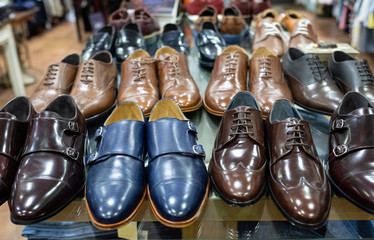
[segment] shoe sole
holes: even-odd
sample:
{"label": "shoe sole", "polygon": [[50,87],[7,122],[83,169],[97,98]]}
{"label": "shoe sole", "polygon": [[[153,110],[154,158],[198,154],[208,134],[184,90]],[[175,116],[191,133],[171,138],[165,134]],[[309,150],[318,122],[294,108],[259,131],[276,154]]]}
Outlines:
{"label": "shoe sole", "polygon": [[90,125],[96,122],[100,119],[104,118],[106,119],[110,114],[116,106],[116,102],[114,102],[114,104],[102,112],[93,116],[89,117],[85,119],[88,126],[89,125]]}
{"label": "shoe sole", "polygon": [[146,195],[146,191],[144,191],[142,198],[137,206],[131,214],[125,219],[119,222],[114,223],[110,224],[106,224],[98,222],[93,216],[88,204],[86,194],[86,187],[85,190],[85,202],[86,208],[88,212],[90,219],[90,220],[95,227],[102,230],[114,230],[126,225],[133,220],[133,219],[143,203]]}
{"label": "shoe sole", "polygon": [[193,106],[185,107],[184,108],[180,107],[182,112],[192,112],[197,110],[201,107],[203,103],[202,99],[201,99],[198,104]]}
{"label": "shoe sole", "polygon": [[222,111],[217,111],[210,109],[207,105],[205,101],[205,99],[203,101],[204,103],[204,107],[208,113],[209,113],[216,116],[222,117],[224,115],[224,111],[220,112]]}
{"label": "shoe sole", "polygon": [[10,216],[11,222],[18,225],[27,225],[37,223],[48,219],[52,217],[61,211],[75,199],[81,192],[84,189],[85,185],[84,183],[83,186],[78,190],[76,194],[75,194],[65,203],[61,205],[55,210],[41,217],[33,219],[28,220],[24,220],[18,219],[12,216]]}
{"label": "shoe sole", "polygon": [[156,217],[163,225],[174,228],[181,228],[189,226],[193,224],[198,218],[203,210],[208,198],[209,192],[210,179],[208,177],[208,180],[205,194],[202,202],[198,210],[194,216],[187,220],[178,222],[171,221],[164,218],[161,215],[158,211],[153,202],[150,195],[149,185],[147,185],[147,192],[150,204],[152,211]]}

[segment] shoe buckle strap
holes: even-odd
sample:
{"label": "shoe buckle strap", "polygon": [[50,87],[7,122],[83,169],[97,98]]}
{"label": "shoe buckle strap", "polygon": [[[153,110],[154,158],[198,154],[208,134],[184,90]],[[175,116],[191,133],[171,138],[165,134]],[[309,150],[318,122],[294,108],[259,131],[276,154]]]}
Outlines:
{"label": "shoe buckle strap", "polygon": [[94,140],[97,142],[101,140],[103,132],[103,127],[101,126],[95,131],[95,135]]}
{"label": "shoe buckle strap", "polygon": [[193,147],[192,148],[195,155],[201,156],[205,158],[206,154],[205,156],[205,152],[202,145],[193,145]]}
{"label": "shoe buckle strap", "polygon": [[198,140],[197,134],[198,134],[197,128],[196,127],[192,121],[187,121],[187,123],[189,131],[191,131],[195,136],[196,140]]}
{"label": "shoe buckle strap", "polygon": [[79,152],[74,148],[69,147],[67,148],[66,148],[64,153],[68,156],[74,160],[77,160],[79,156]]}
{"label": "shoe buckle strap", "polygon": [[340,145],[336,146],[333,150],[333,153],[335,157],[339,157],[347,153],[348,152],[348,148],[347,145]]}
{"label": "shoe buckle strap", "polygon": [[77,122],[69,121],[68,124],[68,129],[73,132],[78,133],[79,131],[79,126]]}
{"label": "shoe buckle strap", "polygon": [[331,125],[332,130],[340,130],[348,127],[348,126],[345,120],[341,119],[337,119],[333,121],[332,126]]}

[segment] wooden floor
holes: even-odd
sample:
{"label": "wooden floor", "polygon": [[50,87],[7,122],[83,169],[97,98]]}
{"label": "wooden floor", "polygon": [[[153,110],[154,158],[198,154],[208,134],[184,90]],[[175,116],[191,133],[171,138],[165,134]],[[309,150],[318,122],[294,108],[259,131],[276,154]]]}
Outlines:
{"label": "wooden floor", "polygon": [[[27,73],[35,77],[38,80],[33,84],[25,87],[27,96],[30,96],[41,80],[48,66],[53,63],[60,61],[67,55],[71,53],[80,53],[83,48],[84,44],[88,37],[88,34],[84,34],[84,43],[79,43],[76,36],[75,26],[74,23],[64,22],[44,33],[29,40],[29,45],[32,61],[32,66],[27,68]],[[349,36],[338,29],[337,29],[335,20],[330,18],[319,19],[314,17],[312,14],[310,16],[320,40],[349,43]],[[9,219],[9,213],[8,206],[5,202],[0,208],[0,231],[1,235],[0,239],[4,240],[25,239],[20,236],[23,228],[23,227],[12,224]],[[15,96],[10,88],[0,88],[0,107]],[[374,71],[374,54],[362,54],[357,58],[367,58],[371,67]]]}

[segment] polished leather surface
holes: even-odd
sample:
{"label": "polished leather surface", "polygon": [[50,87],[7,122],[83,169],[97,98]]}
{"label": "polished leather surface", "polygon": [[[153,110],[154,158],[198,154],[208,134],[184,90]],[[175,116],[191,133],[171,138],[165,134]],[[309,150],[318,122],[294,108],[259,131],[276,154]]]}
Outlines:
{"label": "polished leather surface", "polygon": [[[96,131],[95,138],[97,142],[96,152],[92,153],[87,163],[88,167],[86,186],[86,202],[93,218],[94,224],[98,223],[99,228],[109,226],[124,221],[132,215],[141,201],[145,191],[144,159],[145,157],[145,118],[140,109],[134,102],[124,102],[117,107],[108,118],[108,120],[113,118],[118,121],[106,123]],[[125,115],[132,111],[141,116],[141,119],[133,119]]]}
{"label": "polished leather surface", "polygon": [[0,111],[0,205],[4,203],[8,199],[18,166],[19,162],[19,155],[22,150],[25,143],[27,131],[30,124],[30,119],[33,118],[36,113],[27,97],[22,96],[20,97],[16,97],[9,101]]}
{"label": "polished leather surface", "polygon": [[67,56],[60,62],[49,66],[47,71],[43,78],[43,79],[30,98],[30,100],[34,107],[37,112],[41,112],[48,104],[58,96],[62,94],[69,94],[73,85],[80,62],[80,56],[76,54],[72,54]]}
{"label": "polished leather surface", "polygon": [[83,50],[82,51],[82,60],[87,60],[89,59],[98,52],[106,50],[107,51],[111,51],[115,40],[115,28],[112,26],[105,26],[96,33],[90,36],[90,37]]}
{"label": "polished leather surface", "polygon": [[228,46],[221,55],[217,57],[208,85],[205,92],[204,102],[204,106],[209,113],[219,116],[223,115],[225,110],[236,93],[247,89],[248,56],[245,52],[245,50],[237,46]]}
{"label": "polished leather surface", "polygon": [[189,46],[184,34],[182,30],[179,26],[175,24],[169,23],[164,26],[162,34],[160,38],[159,44],[159,48],[166,46],[168,46],[173,48],[179,52],[185,54],[189,53]]}
{"label": "polished leather surface", "polygon": [[85,173],[83,163],[85,137],[86,133],[86,127],[84,118],[78,109],[73,99],[68,95],[61,95],[49,104],[46,109],[31,119],[31,125],[27,132],[25,146],[21,154],[20,163],[12,189],[9,204],[12,222],[19,224],[29,224],[42,221],[56,214],[65,206],[72,201],[83,188],[85,179]]}
{"label": "polished leather surface", "polygon": [[225,40],[222,37],[218,30],[217,26],[211,22],[205,22],[201,25],[201,29],[196,38],[196,45],[198,49],[199,53],[199,60],[201,65],[207,67],[213,67],[216,57],[220,55],[226,46]]}
{"label": "polished leather surface", "polygon": [[126,8],[120,8],[113,12],[109,17],[109,25],[113,26],[115,29],[117,33],[126,25],[131,22],[130,14],[128,13]]}
{"label": "polished leather surface", "polygon": [[281,58],[287,49],[287,43],[284,34],[281,29],[281,25],[277,22],[275,22],[275,18],[271,17],[266,17],[258,23],[256,28],[252,46],[252,52],[261,47],[265,47],[269,49],[277,56]]}
{"label": "polished leather surface", "polygon": [[248,92],[239,92],[232,100],[221,121],[218,133],[214,144],[212,156],[209,166],[209,171],[211,178],[216,190],[223,199],[229,203],[235,205],[245,205],[252,204],[260,198],[265,186],[266,174],[266,158],[265,153],[264,130],[262,118],[262,114],[252,94]]}
{"label": "polished leather surface", "polygon": [[350,201],[362,209],[373,214],[374,210],[374,169],[372,160],[374,156],[374,133],[373,135],[374,108],[371,102],[361,94],[356,92],[347,92],[339,106],[333,114],[330,120],[329,154],[329,177],[332,182],[341,193]]}
{"label": "polished leather surface", "polygon": [[137,50],[125,61],[122,63],[121,70],[121,81],[119,87],[117,99],[118,103],[125,101],[133,101],[140,105],[145,115],[148,117],[153,107],[159,99],[159,94],[155,60],[149,56],[147,52],[143,50]]}
{"label": "polished leather surface", "polygon": [[360,93],[367,97],[374,104],[374,77],[367,60],[359,61],[351,56],[341,51],[335,51],[331,56],[329,60],[329,70],[333,78],[337,83],[341,90],[345,93],[351,91],[355,91]]}
{"label": "polished leather surface", "polygon": [[213,7],[215,8],[217,13],[221,13],[224,7],[224,3],[223,0],[190,0],[189,3],[186,7],[187,12],[191,15],[199,15],[199,14],[204,8],[208,6]]}
{"label": "polished leather surface", "polygon": [[207,6],[198,13],[198,17],[196,21],[194,23],[194,27],[196,32],[199,32],[200,30],[201,25],[205,22],[211,22],[214,24],[218,24],[217,13],[217,12],[216,8],[210,5],[208,6]]}
{"label": "polished leather surface", "polygon": [[294,25],[293,30],[291,33],[291,35],[289,43],[289,47],[297,48],[300,44],[305,44],[316,43],[318,42],[318,38],[315,32],[311,22],[310,20],[303,18],[305,19],[301,19]]}
{"label": "polished leather surface", "polygon": [[160,27],[158,22],[150,12],[144,8],[141,7],[136,9],[133,14],[133,22],[139,24],[142,30],[143,35],[146,37],[155,33],[157,33],[160,31]]}
{"label": "polished leather surface", "polygon": [[199,90],[194,80],[191,75],[188,67],[188,63],[186,55],[179,53],[175,50],[169,47],[165,47],[160,49],[156,52],[157,66],[157,71],[158,75],[161,98],[169,98],[174,100],[179,106],[183,112],[187,112],[197,110],[202,104],[202,98],[200,94]]}
{"label": "polished leather surface", "polygon": [[270,191],[274,201],[281,212],[289,221],[295,225],[308,228],[318,228],[322,226],[326,220],[328,216],[331,203],[331,194],[328,179],[324,170],[322,163],[319,158],[313,141],[308,122],[302,119],[300,115],[288,100],[278,100],[274,105],[269,117],[266,121],[266,130],[270,154],[269,169],[269,181]]}
{"label": "polished leather surface", "polygon": [[301,51],[295,48],[290,48],[283,58],[283,70],[293,94],[294,99],[296,103],[308,109],[330,115],[338,106],[343,97],[342,93],[330,76],[316,54],[305,54]]}
{"label": "polished leather surface", "polygon": [[235,35],[239,34],[244,30],[246,29],[247,25],[239,9],[234,6],[232,6],[224,9],[222,19],[220,23],[220,32],[223,34],[235,34]]}
{"label": "polished leather surface", "polygon": [[[269,115],[273,105],[276,100],[281,99],[287,99],[292,102],[293,100],[292,96],[291,91],[288,86],[283,74],[280,59],[272,53],[267,50],[260,48],[252,54],[252,59],[251,57],[249,68],[250,75],[249,80],[249,89],[256,98],[264,118],[265,118]],[[260,52],[265,50],[266,54],[261,54]],[[259,51],[259,54],[255,53]]]}
{"label": "polished leather surface", "polygon": [[197,131],[193,124],[185,117],[176,104],[176,103],[169,99],[163,99],[158,102],[154,108],[147,124],[147,143],[149,162],[148,167],[149,189],[149,197],[152,202],[152,206],[154,211],[158,217],[163,219],[163,223],[167,222],[171,226],[196,220],[207,197],[208,175],[203,159],[205,155],[204,151],[201,145],[197,145],[196,141]]}
{"label": "polished leather surface", "polygon": [[76,77],[72,90],[70,94],[76,102],[81,112],[85,118],[89,118],[98,115],[104,111],[111,108],[115,103],[115,93],[117,78],[117,70],[115,64],[112,59],[110,52],[102,51],[96,54],[90,59],[81,62]]}
{"label": "polished leather surface", "polygon": [[122,63],[125,60],[134,52],[138,49],[145,49],[145,45],[143,36],[139,25],[135,23],[129,23],[126,25],[118,32],[117,37],[115,44],[116,60],[118,64]]}

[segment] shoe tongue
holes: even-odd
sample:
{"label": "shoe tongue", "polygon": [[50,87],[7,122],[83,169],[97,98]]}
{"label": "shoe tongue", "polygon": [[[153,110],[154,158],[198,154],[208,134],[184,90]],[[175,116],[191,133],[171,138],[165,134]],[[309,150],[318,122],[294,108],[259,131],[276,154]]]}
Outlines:
{"label": "shoe tongue", "polygon": [[38,116],[38,117],[47,118],[62,118],[62,116],[55,112],[49,111],[43,111],[39,113]]}
{"label": "shoe tongue", "polygon": [[0,112],[0,118],[4,118],[9,119],[17,120],[16,116],[10,113],[6,112]]}
{"label": "shoe tongue", "polygon": [[361,116],[363,115],[374,114],[374,109],[370,107],[364,107],[356,109],[355,110],[349,113],[349,115]]}

